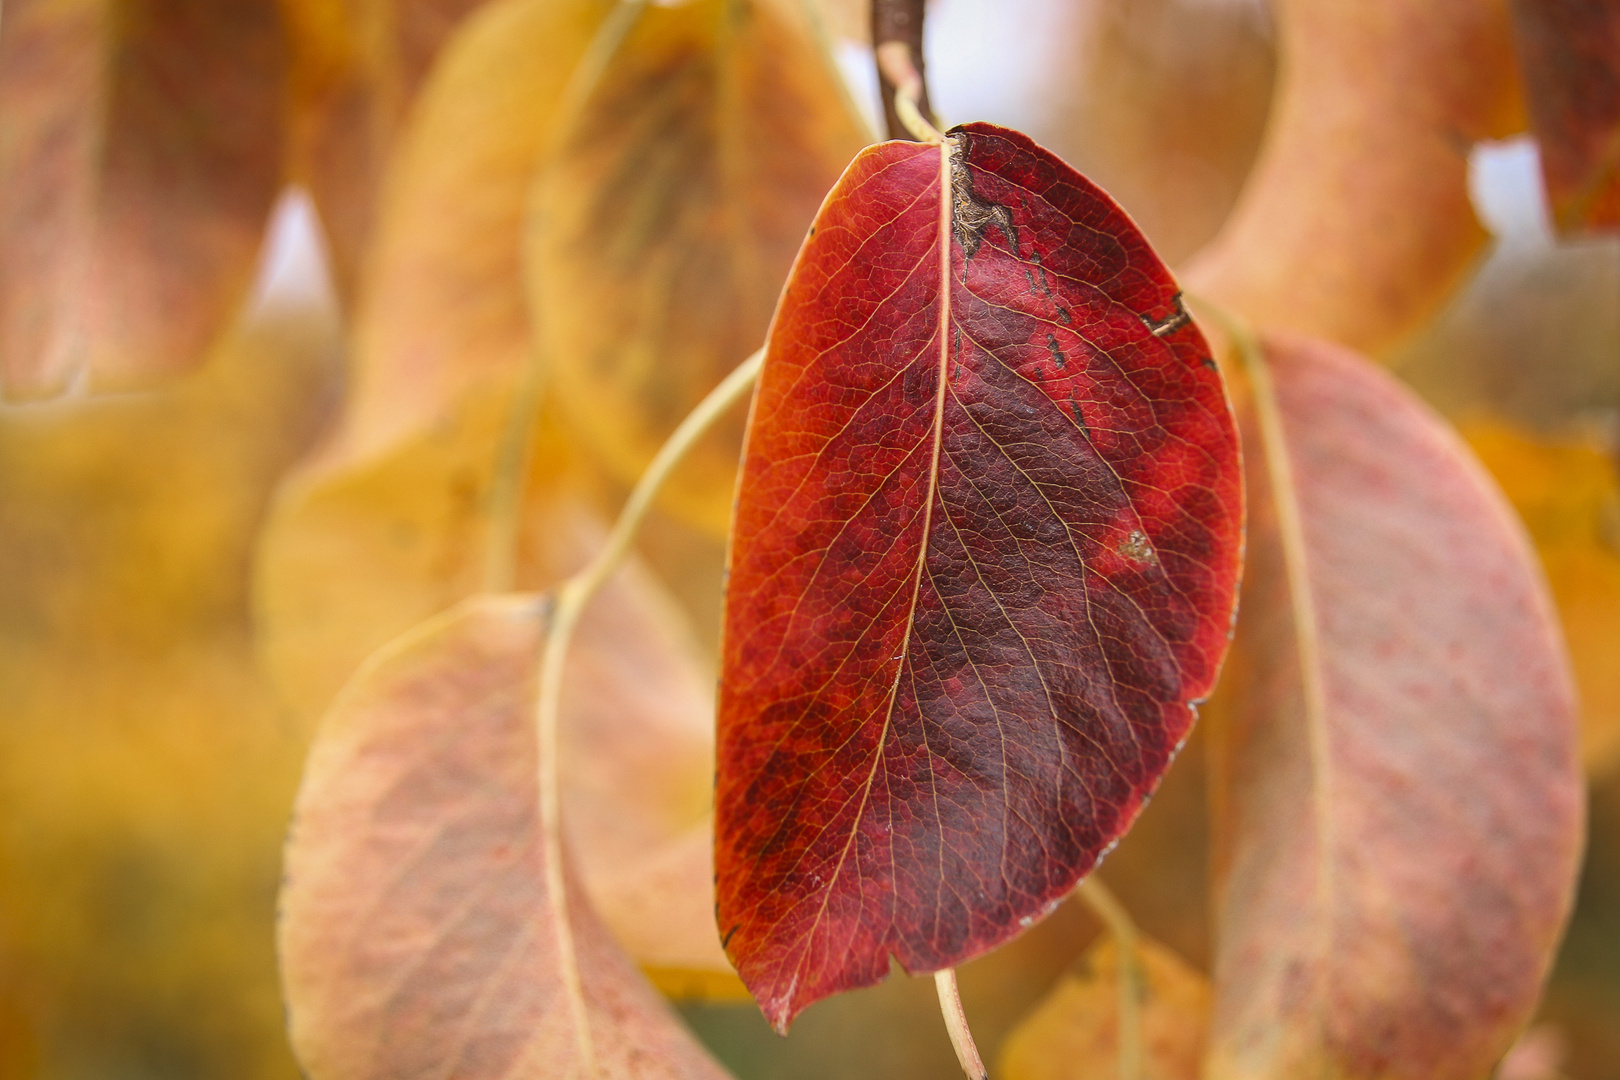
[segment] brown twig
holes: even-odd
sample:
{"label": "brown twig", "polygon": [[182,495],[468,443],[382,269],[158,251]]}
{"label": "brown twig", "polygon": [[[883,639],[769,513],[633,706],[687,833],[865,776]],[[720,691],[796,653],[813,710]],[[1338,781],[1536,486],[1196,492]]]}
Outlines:
{"label": "brown twig", "polygon": [[917,138],[896,105],[896,93],[904,93],[928,123],[937,126],[929,104],[922,47],[925,0],[872,0],[872,31],[888,136],[892,139]]}

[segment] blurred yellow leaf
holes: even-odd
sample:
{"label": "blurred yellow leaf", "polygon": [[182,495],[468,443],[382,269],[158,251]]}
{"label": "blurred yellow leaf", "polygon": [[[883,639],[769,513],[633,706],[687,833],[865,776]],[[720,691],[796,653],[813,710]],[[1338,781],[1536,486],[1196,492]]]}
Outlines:
{"label": "blurred yellow leaf", "polygon": [[1279,80],[1272,114],[1254,170],[1223,230],[1183,275],[1191,289],[1245,315],[1255,325],[1321,336],[1364,350],[1380,350],[1421,324],[1452,291],[1483,247],[1487,235],[1474,217],[1467,188],[1467,155],[1472,141],[1507,134],[1523,126],[1506,0],[1363,0],[1281,0],[1277,3]]}
{"label": "blurred yellow leaf", "polygon": [[336,281],[341,291],[352,295],[372,230],[379,188],[410,108],[441,48],[458,25],[488,0],[281,0],[289,28],[293,55],[291,127],[293,177],[312,191],[326,229]]}
{"label": "blurred yellow leaf", "polygon": [[[491,545],[503,542],[494,503],[503,496],[522,506],[516,569],[520,584],[542,587],[572,569],[592,550],[589,480],[571,466],[571,447],[543,415],[531,426],[526,490],[501,494],[497,477],[516,474],[514,409],[535,407],[518,389],[531,362],[530,328],[523,302],[519,257],[522,216],[536,162],[545,152],[562,88],[610,5],[599,0],[498,0],[471,17],[442,52],[393,158],[354,327],[354,369],[342,424],[320,456],[284,488],[263,544],[256,585],[261,647],[278,686],[303,716],[320,712],[368,653],[486,585]],[[588,614],[565,688],[566,784],[585,887],[637,958],[715,991],[735,991],[713,929],[711,860],[706,823],[712,778],[709,679],[689,629],[642,571],[629,608],[610,591]],[[519,681],[536,660],[531,649],[506,658]],[[601,624],[617,648],[590,641]]]}
{"label": "blurred yellow leaf", "polygon": [[[768,0],[693,0],[645,9],[614,53],[591,94],[562,134],[559,156],[539,171],[529,223],[525,263],[545,361],[568,425],[621,481],[633,482],[673,427],[730,369],[759,347],[790,264],[822,199],[865,139],[860,121],[848,111],[838,76],[793,2]],[[720,536],[727,528],[744,418],[739,407],[694,451],[694,460],[666,488],[665,506]]]}
{"label": "blurred yellow leaf", "polygon": [[[1119,1055],[1119,950],[1115,938],[1109,935],[1098,941],[1009,1037],[1000,1057],[1000,1075],[1006,1080],[1089,1080],[1117,1075]],[[1210,991],[1207,978],[1161,944],[1143,938],[1138,944],[1142,1046],[1142,1080],[1197,1080],[1208,1022]]]}
{"label": "blurred yellow leaf", "polygon": [[1128,910],[1140,930],[1199,968],[1207,968],[1211,957],[1209,875],[1210,848],[1206,738],[1203,723],[1196,725],[1138,820],[1104,861],[1108,886]]}
{"label": "blurred yellow leaf", "polygon": [[280,181],[284,53],[276,0],[8,0],[0,33],[0,398],[50,398],[79,381],[94,390],[142,387],[194,368],[227,325],[249,283],[260,235]]}
{"label": "blurred yellow leaf", "polygon": [[[513,390],[531,354],[519,267],[521,225],[530,179],[565,81],[609,5],[603,0],[497,0],[470,19],[448,46],[418,104],[389,179],[353,333],[354,357],[344,416],[331,444],[282,491],[261,547],[254,589],[263,653],[277,685],[302,714],[318,713],[359,662],[377,646],[478,588],[483,583],[494,475],[511,419]],[[528,503],[555,487],[567,449],[541,427]],[[565,555],[546,554],[544,533],[532,540],[539,547],[519,562],[525,587],[543,587],[569,567]]]}
{"label": "blurred yellow leaf", "polygon": [[276,709],[251,660],[244,571],[272,486],[321,421],[336,370],[336,327],[329,318],[266,313],[232,331],[202,369],[159,391],[0,410],[0,840],[0,1001],[17,1001],[33,1030],[41,1077],[184,1074],[203,1080],[279,1080],[297,1075],[285,1046],[270,933],[282,835],[305,744],[305,732]]}
{"label": "blurred yellow leaf", "polygon": [[1592,439],[1548,440],[1499,421],[1479,420],[1463,425],[1464,436],[1503,489],[1525,523],[1541,557],[1558,608],[1580,691],[1582,759],[1589,774],[1603,773],[1620,761],[1620,481],[1611,452]]}

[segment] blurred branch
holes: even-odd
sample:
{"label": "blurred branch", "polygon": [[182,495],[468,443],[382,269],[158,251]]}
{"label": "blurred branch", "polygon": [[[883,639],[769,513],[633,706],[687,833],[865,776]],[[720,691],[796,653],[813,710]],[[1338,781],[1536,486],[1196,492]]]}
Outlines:
{"label": "blurred branch", "polygon": [[903,93],[918,115],[931,128],[936,125],[929,102],[923,54],[923,35],[925,0],[872,0],[872,39],[876,53],[881,95],[884,105],[887,134],[892,139],[920,138],[914,123],[908,124],[896,94]]}

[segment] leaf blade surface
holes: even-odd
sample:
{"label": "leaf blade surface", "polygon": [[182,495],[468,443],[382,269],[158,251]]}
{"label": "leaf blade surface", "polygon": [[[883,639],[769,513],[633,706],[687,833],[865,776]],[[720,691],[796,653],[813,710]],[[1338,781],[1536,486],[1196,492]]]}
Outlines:
{"label": "leaf blade surface", "polygon": [[939,147],[889,142],[861,153],[828,198],[783,292],[753,410],[733,531],[720,708],[717,849],[720,930],[739,972],[778,1029],[820,996],[883,979],[892,954],[911,972],[939,969],[988,950],[1051,909],[1129,825],[1193,721],[1189,702],[1208,692],[1223,651],[1237,573],[1241,502],[1235,435],[1218,376],[1165,268],[1112,200],[1022,134],[972,124]]}
{"label": "leaf blade surface", "polygon": [[[278,938],[293,1046],[314,1080],[354,1080],[433,1075],[494,1079],[583,1075],[593,1055],[601,1077],[720,1079],[725,1076],[633,968],[592,910],[578,874],[565,862],[566,906],[548,891],[542,866],[547,839],[538,826],[535,737],[529,704],[534,651],[546,632],[542,601],[536,596],[488,595],[471,600],[375,655],[330,713],[311,753],[289,842]],[[563,974],[562,935],[572,938],[594,1053],[583,1049],[571,1017]]]}
{"label": "leaf blade surface", "polygon": [[1265,341],[1280,435],[1245,440],[1250,464],[1251,527],[1243,617],[1210,734],[1215,822],[1215,1000],[1206,1075],[1213,1078],[1311,1075],[1458,1078],[1486,1075],[1533,1010],[1570,902],[1581,834],[1581,799],[1571,679],[1539,572],[1508,506],[1451,432],[1399,385],[1352,352],[1320,341],[1278,334]]}
{"label": "leaf blade surface", "polygon": [[[523,253],[530,309],[557,403],[579,443],[621,481],[632,484],[682,417],[739,361],[757,348],[803,232],[844,165],[867,141],[857,116],[845,105],[837,73],[795,5],[772,0],[701,0],[677,6],[650,5],[639,13],[574,116],[561,123],[553,156],[537,167]],[[684,519],[722,537],[728,521],[743,419],[739,408],[717,423],[663,489],[660,502]]]}
{"label": "leaf blade surface", "polygon": [[1281,0],[1277,3],[1278,79],[1270,118],[1248,181],[1216,238],[1187,264],[1184,278],[1192,291],[1240,313],[1254,325],[1329,338],[1377,354],[1425,323],[1466,276],[1488,236],[1474,215],[1467,184],[1467,147],[1479,140],[1505,137],[1523,126],[1506,4],[1444,0],[1419,5],[1387,0],[1348,5],[1325,0]]}
{"label": "leaf blade surface", "polygon": [[0,396],[18,400],[56,397],[79,379],[96,391],[147,388],[196,368],[225,331],[251,281],[259,240],[280,182],[284,56],[280,14],[271,0],[219,4],[189,0],[120,0],[110,3],[15,1],[7,5],[0,43]]}

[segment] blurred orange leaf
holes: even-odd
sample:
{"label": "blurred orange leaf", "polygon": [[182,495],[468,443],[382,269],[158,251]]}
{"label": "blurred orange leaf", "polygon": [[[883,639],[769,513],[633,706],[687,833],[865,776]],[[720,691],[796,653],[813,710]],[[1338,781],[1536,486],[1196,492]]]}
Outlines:
{"label": "blurred orange leaf", "polygon": [[1326,343],[1274,335],[1244,401],[1250,481],[1249,565],[1237,639],[1207,735],[1214,764],[1216,960],[1208,1076],[1479,1077],[1489,1072],[1530,1017],[1570,905],[1582,836],[1582,796],[1570,680],[1549,601],[1511,510],[1444,424],[1367,361]]}
{"label": "blurred orange leaf", "polygon": [[588,43],[611,6],[608,0],[496,0],[467,22],[447,46],[411,115],[380,197],[375,239],[353,328],[356,357],[344,423],[330,458],[369,458],[445,418],[468,388],[493,383],[507,389],[530,357],[530,327],[522,289],[521,232],[533,172],[547,144],[559,98]]}
{"label": "blurred orange leaf", "polygon": [[[796,4],[779,0],[694,0],[678,6],[648,6],[618,45],[595,87],[559,135],[560,151],[538,174],[524,258],[544,359],[567,424],[620,480],[632,483],[679,420],[740,360],[759,347],[791,262],[822,199],[866,139],[861,122],[847,109],[839,77]],[[703,442],[664,493],[669,509],[721,536],[727,527],[744,417],[738,408]]]}
{"label": "blurred orange leaf", "polygon": [[259,239],[280,180],[284,53],[276,0],[9,0],[0,34],[0,398],[52,398],[76,383],[110,391],[145,386],[196,367],[231,318],[250,281]]}
{"label": "blurred orange leaf", "polygon": [[1187,269],[1189,288],[1245,315],[1253,324],[1321,336],[1365,350],[1382,349],[1422,323],[1458,284],[1487,237],[1474,216],[1467,188],[1467,155],[1472,141],[1511,133],[1522,123],[1510,28],[1505,0],[1363,0],[1280,0],[1276,5],[1280,78],[1270,120],[1255,167],[1228,221],[1216,239]]}
{"label": "blurred orange leaf", "polygon": [[828,37],[870,42],[871,32],[871,0],[810,0],[810,5]]}
{"label": "blurred orange leaf", "polygon": [[1620,588],[1620,480],[1608,451],[1593,440],[1536,438],[1506,423],[1481,420],[1464,425],[1464,435],[1520,514],[1536,544],[1560,614],[1580,693],[1582,758],[1590,775],[1602,773],[1620,762]]}
{"label": "blurred orange leaf", "polygon": [[1072,63],[1052,64],[1044,74],[1044,99],[1055,113],[1048,145],[1122,203],[1168,263],[1177,264],[1209,242],[1229,214],[1254,161],[1271,106],[1276,64],[1275,43],[1267,5],[1256,0],[1210,3],[1199,0],[1090,0],[1075,5],[1078,45]]}
{"label": "blurred orange leaf", "polygon": [[[1119,949],[1115,938],[1106,936],[1095,943],[1008,1038],[1000,1060],[1000,1073],[1007,1080],[1085,1080],[1117,1074],[1119,1057]],[[1136,957],[1142,981],[1138,993],[1141,1012],[1142,1056],[1141,1080],[1198,1080],[1210,1005],[1210,989],[1207,978],[1161,944],[1146,939],[1137,942]]]}
{"label": "blurred orange leaf", "polygon": [[[586,609],[570,654],[561,703],[562,784],[568,834],[576,848],[583,884],[616,937],[639,962],[660,970],[722,973],[726,984],[740,989],[719,946],[713,914],[712,822],[714,731],[713,680],[678,609],[647,572],[632,561]],[[539,639],[514,659],[532,666],[540,648]],[[510,718],[526,725],[527,715]]]}
{"label": "blurred orange leaf", "polygon": [[565,909],[544,885],[543,844],[536,822],[536,745],[526,689],[545,622],[544,600],[530,596],[485,596],[425,625],[373,658],[346,691],[323,725],[306,771],[288,851],[279,940],[294,1048],[312,1080],[354,1080],[439,1073],[469,1078],[579,1075],[588,1058],[577,1036],[564,983],[563,936],[573,940],[594,1053],[603,1077],[724,1077],[619,952],[570,877]]}

